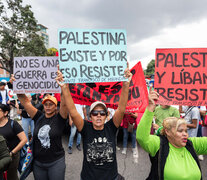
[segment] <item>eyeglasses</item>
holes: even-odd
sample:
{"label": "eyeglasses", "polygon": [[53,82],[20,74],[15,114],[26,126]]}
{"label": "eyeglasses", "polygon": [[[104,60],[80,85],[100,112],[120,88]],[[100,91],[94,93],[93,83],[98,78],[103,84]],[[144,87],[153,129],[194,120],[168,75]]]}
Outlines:
{"label": "eyeglasses", "polygon": [[100,111],[94,110],[91,112],[92,116],[98,116],[99,113],[101,116],[106,116],[106,112],[103,110]]}

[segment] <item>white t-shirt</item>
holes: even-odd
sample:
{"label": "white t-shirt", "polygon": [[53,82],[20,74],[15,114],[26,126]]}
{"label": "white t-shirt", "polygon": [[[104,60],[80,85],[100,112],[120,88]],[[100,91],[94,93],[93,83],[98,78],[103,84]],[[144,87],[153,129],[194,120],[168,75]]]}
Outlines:
{"label": "white t-shirt", "polygon": [[205,111],[206,111],[206,106],[200,106],[200,110]]}
{"label": "white t-shirt", "polygon": [[[197,137],[197,133],[199,124],[200,116],[200,112],[197,106],[196,108],[195,105],[187,114],[184,119],[186,120],[187,124],[192,124],[192,120],[195,119],[197,119],[197,127],[195,128],[188,128],[188,133],[189,137]],[[184,112],[186,113],[188,110],[188,106],[184,106],[183,109]]]}
{"label": "white t-shirt", "polygon": [[84,105],[76,104],[75,105],[77,110],[79,114],[80,114],[83,119],[84,119],[83,106]]}
{"label": "white t-shirt", "polygon": [[115,112],[115,110],[111,108],[108,108],[108,110],[110,114],[109,113],[109,118],[110,120],[113,116]]}
{"label": "white t-shirt", "polygon": [[6,104],[6,90],[2,90],[4,91],[0,91],[2,98],[2,104]]}

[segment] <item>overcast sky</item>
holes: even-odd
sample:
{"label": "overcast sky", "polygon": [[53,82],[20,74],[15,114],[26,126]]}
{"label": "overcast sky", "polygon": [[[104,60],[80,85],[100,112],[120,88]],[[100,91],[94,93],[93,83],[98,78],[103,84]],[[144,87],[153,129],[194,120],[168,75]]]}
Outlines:
{"label": "overcast sky", "polygon": [[42,24],[48,28],[49,39],[50,47],[58,48],[57,33],[59,28],[70,28],[101,29],[126,29],[127,33],[127,51],[131,67],[139,61],[141,61],[143,68],[145,69],[148,63],[155,58],[155,48],[170,48],[207,47],[207,0],[201,0],[198,1],[194,0],[22,0],[26,4],[30,4],[38,23]]}

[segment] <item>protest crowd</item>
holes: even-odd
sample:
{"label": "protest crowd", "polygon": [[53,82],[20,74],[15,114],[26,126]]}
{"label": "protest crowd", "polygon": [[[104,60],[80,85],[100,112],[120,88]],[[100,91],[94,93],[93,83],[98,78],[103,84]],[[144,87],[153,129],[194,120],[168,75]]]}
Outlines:
{"label": "protest crowd", "polygon": [[[66,125],[70,125],[70,133],[68,145],[68,153],[72,155],[73,141],[77,130],[77,139],[76,148],[84,153],[83,164],[80,179],[125,179],[117,172],[116,151],[121,149],[117,145],[117,134],[120,125],[123,132],[123,144],[121,153],[126,156],[127,150],[128,135],[130,134],[132,142],[132,149],[133,157],[137,158],[137,143],[136,138],[142,147],[149,153],[152,164],[151,170],[148,179],[159,179],[159,176],[164,177],[172,176],[176,171],[170,170],[170,166],[177,166],[178,162],[174,165],[170,162],[166,162],[166,156],[163,162],[158,162],[158,158],[161,146],[161,140],[164,136],[164,140],[170,142],[168,149],[177,149],[178,153],[184,151],[182,147],[189,145],[191,147],[184,152],[188,154],[185,163],[191,162],[190,168],[185,171],[194,179],[201,179],[201,174],[200,169],[199,160],[203,160],[203,154],[207,154],[206,142],[206,138],[199,140],[194,137],[202,137],[201,126],[205,125],[206,107],[184,106],[174,107],[169,105],[155,104],[155,100],[159,98],[159,94],[150,87],[149,91],[149,103],[142,118],[140,124],[137,120],[138,112],[125,112],[125,108],[127,101],[127,96],[132,75],[129,70],[126,71],[129,81],[123,83],[123,88],[117,109],[107,108],[106,104],[100,101],[93,102],[90,106],[86,105],[74,104],[67,84],[60,83],[64,80],[60,70],[56,79],[61,88],[62,96],[57,93],[35,94],[17,94],[17,99],[13,100],[9,100],[6,86],[12,87],[12,82],[15,80],[13,76],[9,82],[0,82],[1,92],[1,99],[0,110],[2,114],[0,118],[0,136],[2,144],[0,149],[1,159],[0,163],[1,171],[1,179],[19,179],[21,171],[20,166],[21,155],[20,153],[21,149],[32,141],[34,144],[34,156],[33,169],[34,179],[65,179],[65,163],[64,150],[61,143],[61,137]],[[179,171],[179,166],[176,175],[179,180],[180,174],[185,174]],[[166,170],[162,169],[158,171],[159,163],[161,163],[161,167],[164,168],[166,163]],[[16,117],[21,118],[21,126],[15,119]],[[190,174],[191,168],[196,169],[196,173]],[[178,155],[170,153],[169,158]],[[151,123],[146,119],[151,119]],[[174,127],[178,128],[172,131]]]}
{"label": "protest crowd", "polygon": [[[114,34],[102,32],[96,33],[82,32],[72,33],[72,35],[80,33],[85,37],[84,43],[79,43],[87,46],[91,42],[89,50],[85,49],[88,54],[86,61],[81,53],[76,57],[77,64],[72,63],[70,51],[80,53],[76,46],[68,47],[72,43],[76,44],[78,40],[70,38],[71,34],[60,30],[60,52],[59,63],[57,57],[17,57],[14,61],[14,72],[7,83],[4,79],[0,83],[0,180],[25,180],[32,171],[35,180],[58,180],[71,179],[71,177],[66,177],[65,173],[67,168],[65,153],[72,157],[75,150],[83,154],[82,166],[80,163],[81,174],[75,179],[86,180],[124,180],[125,176],[118,171],[117,150],[124,156],[130,153],[133,158],[133,164],[138,162],[138,144],[149,156],[151,167],[147,180],[196,180],[205,179],[202,175],[200,163],[207,153],[207,135],[202,129],[207,126],[206,93],[206,75],[203,76],[205,84],[201,82],[196,73],[193,81],[183,70],[182,64],[176,64],[177,71],[180,76],[179,83],[175,77],[172,53],[176,52],[186,68],[192,68],[188,71],[194,71],[194,66],[190,67],[187,63],[188,59],[183,54],[190,54],[177,49],[168,51],[157,50],[155,78],[155,84],[146,84],[140,61],[130,70],[129,65],[126,61],[126,36],[125,31]],[[63,148],[62,139],[65,130],[68,136],[67,150]],[[101,49],[95,51],[98,45],[107,45],[105,52]],[[121,146],[117,143],[119,134],[123,134]],[[34,59],[38,68],[29,65]],[[27,67],[22,66],[22,62],[27,62]],[[45,62],[51,61],[47,69]],[[203,87],[199,89],[197,83],[201,83]],[[110,44],[118,47],[112,50]],[[95,34],[91,41],[88,36]],[[98,36],[102,37],[102,41],[98,41]],[[120,45],[123,49],[117,51]],[[104,36],[107,41],[103,41]]]}

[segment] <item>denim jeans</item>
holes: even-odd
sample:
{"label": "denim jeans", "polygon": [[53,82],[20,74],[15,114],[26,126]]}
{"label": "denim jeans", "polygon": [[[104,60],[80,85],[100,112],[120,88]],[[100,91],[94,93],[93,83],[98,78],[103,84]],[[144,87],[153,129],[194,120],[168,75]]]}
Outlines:
{"label": "denim jeans", "polygon": [[29,131],[29,125],[30,127],[31,133],[33,137],[34,125],[34,121],[30,118],[23,118],[22,116],[22,126],[25,133],[27,137],[28,141],[29,141],[28,135]]}
{"label": "denim jeans", "polygon": [[[123,128],[123,148],[127,148],[128,136],[129,132],[128,132],[127,128]],[[131,134],[132,144],[132,148],[135,148],[136,146],[136,129],[133,129],[133,133],[129,133]]]}
{"label": "denim jeans", "polygon": [[39,162],[34,159],[33,167],[33,171],[34,179],[37,180],[64,180],[65,178],[65,171],[66,167],[65,160],[65,156],[53,162],[49,163],[43,163]]}
{"label": "denim jeans", "polygon": [[[77,129],[75,125],[73,124],[72,123],[71,130],[71,131],[69,139],[68,147],[72,147],[73,146],[73,142],[76,132]],[[81,134],[79,133],[77,133],[77,139],[76,146],[79,145],[80,145],[81,141]]]}

